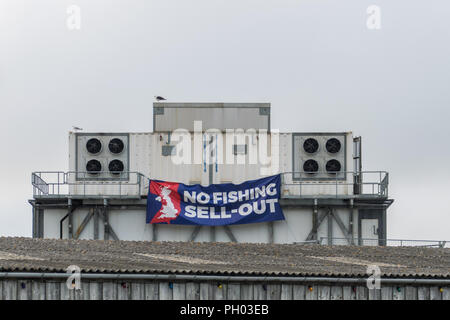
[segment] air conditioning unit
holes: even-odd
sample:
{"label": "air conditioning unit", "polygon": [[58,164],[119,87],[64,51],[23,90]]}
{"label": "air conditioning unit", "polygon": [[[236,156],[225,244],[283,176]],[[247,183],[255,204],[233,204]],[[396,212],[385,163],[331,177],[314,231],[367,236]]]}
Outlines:
{"label": "air conditioning unit", "polygon": [[76,133],[76,149],[75,153],[76,159],[76,180],[129,180],[129,134],[118,134],[86,133]]}
{"label": "air conditioning unit", "polygon": [[293,180],[344,180],[346,168],[346,133],[293,133]]}

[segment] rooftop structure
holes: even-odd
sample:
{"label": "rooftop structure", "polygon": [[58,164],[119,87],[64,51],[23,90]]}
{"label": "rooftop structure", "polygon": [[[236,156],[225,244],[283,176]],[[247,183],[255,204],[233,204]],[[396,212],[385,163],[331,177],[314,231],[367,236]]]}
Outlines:
{"label": "rooftop structure", "polygon": [[[33,207],[33,237],[81,239],[117,239],[126,240],[240,242],[263,243],[290,243],[326,239],[326,244],[351,244],[368,245],[387,244],[387,210],[393,201],[389,196],[389,174],[384,171],[362,171],[362,139],[351,132],[280,132],[270,126],[270,103],[154,103],[153,133],[69,132],[69,171],[32,172],[33,199],[29,200]],[[189,185],[235,184],[276,174],[281,176],[281,204],[286,220],[263,223],[217,227],[145,224],[145,210],[150,179],[177,182]],[[180,131],[187,135],[188,148],[182,151]]]}

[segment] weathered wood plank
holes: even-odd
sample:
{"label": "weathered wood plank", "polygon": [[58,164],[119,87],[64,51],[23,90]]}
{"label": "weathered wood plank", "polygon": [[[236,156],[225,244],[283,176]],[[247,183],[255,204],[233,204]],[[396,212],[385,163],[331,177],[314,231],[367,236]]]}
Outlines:
{"label": "weathered wood plank", "polygon": [[31,300],[31,281],[19,281],[18,284],[18,299],[21,300]]}
{"label": "weathered wood plank", "polygon": [[356,288],[351,286],[343,286],[343,300],[356,300]]}
{"label": "weathered wood plank", "polygon": [[305,285],[294,284],[296,285],[293,285],[293,300],[303,300],[305,299],[305,295],[306,287]]}
{"label": "weathered wood plank", "polygon": [[0,280],[0,301],[3,300],[3,282],[4,281]]}
{"label": "weathered wood plank", "polygon": [[418,300],[430,300],[430,291],[429,287],[423,286],[425,287],[419,287],[418,290]]}
{"label": "weathered wood plank", "polygon": [[330,300],[330,286],[323,285],[319,285],[321,286],[318,286],[318,300]]}
{"label": "weathered wood plank", "polygon": [[418,296],[417,287],[410,286],[406,286],[405,289],[405,299],[408,300],[416,300],[418,299],[417,294]]}
{"label": "weathered wood plank", "polygon": [[159,300],[159,284],[156,282],[153,282],[149,283],[145,283],[144,288],[145,286],[145,300]]}
{"label": "weathered wood plank", "polygon": [[81,288],[80,290],[76,290],[75,295],[75,299],[78,300],[90,300],[90,293],[89,282],[85,281],[84,280],[81,284]]}
{"label": "weathered wood plank", "polygon": [[356,289],[356,300],[368,300],[368,288],[364,286],[357,286]]}
{"label": "weathered wood plank", "polygon": [[381,299],[384,300],[392,300],[393,298],[393,287],[391,286],[382,286],[381,289]]}
{"label": "weathered wood plank", "polygon": [[200,300],[211,300],[213,299],[212,284],[208,282],[201,282],[200,285]]}
{"label": "weathered wood plank", "polygon": [[330,295],[330,300],[342,300],[343,298],[343,290],[342,286],[331,286]]}
{"label": "weathered wood plank", "polygon": [[162,300],[172,300],[173,298],[173,289],[171,288],[171,284],[173,283],[165,282],[160,282],[159,285],[159,299]]}
{"label": "weathered wood plank", "polygon": [[60,283],[60,299],[63,300],[74,300],[75,298],[75,289],[71,289],[67,288],[67,285],[65,281],[64,281]]}
{"label": "weathered wood plank", "polygon": [[227,287],[227,299],[230,300],[240,300],[240,284],[238,283],[229,283]]}
{"label": "weathered wood plank", "polygon": [[281,287],[281,300],[292,300],[293,298],[293,285],[289,284],[282,284]]}
{"label": "weathered wood plank", "polygon": [[32,300],[45,300],[46,296],[46,286],[44,282],[38,281],[32,281],[32,285],[31,283],[32,289]]}
{"label": "weathered wood plank", "polygon": [[131,294],[131,292],[130,283],[126,282],[118,282],[117,285],[117,299],[120,300],[130,300]]}
{"label": "weathered wood plank", "polygon": [[6,300],[16,300],[17,298],[17,281],[15,280],[5,280],[3,283],[3,299]]}
{"label": "weathered wood plank", "polygon": [[253,284],[245,283],[241,283],[240,286],[240,292],[241,300],[253,300],[254,294]]}
{"label": "weathered wood plank", "polygon": [[60,300],[61,297],[60,292],[61,289],[60,282],[47,282],[46,285],[46,300]]}
{"label": "weathered wood plank", "polygon": [[306,287],[305,296],[305,300],[317,300],[318,298],[318,288],[317,286],[309,285],[307,286]]}
{"label": "weathered wood plank", "polygon": [[117,298],[117,286],[115,282],[103,282],[102,287],[102,299],[105,300],[116,300]]}
{"label": "weathered wood plank", "polygon": [[131,283],[131,300],[144,300],[145,296],[145,290],[144,283],[142,282],[135,282]]}
{"label": "weathered wood plank", "polygon": [[214,300],[223,300],[227,299],[227,284],[225,283],[220,283],[214,286],[213,287]]}
{"label": "weathered wood plank", "polygon": [[186,298],[186,283],[182,282],[174,282],[173,285],[173,300],[185,300]]}
{"label": "weathered wood plank", "polygon": [[267,300],[280,300],[281,298],[281,284],[276,283],[274,284],[268,284],[267,287]]}
{"label": "weathered wood plank", "polygon": [[379,289],[368,289],[368,300],[380,300],[381,298],[381,290]]}
{"label": "weathered wood plank", "polygon": [[432,286],[434,287],[430,287],[430,300],[442,300],[442,294],[439,289],[439,287],[438,287]]}
{"label": "weathered wood plank", "polygon": [[393,289],[393,300],[404,300],[405,296],[405,288],[402,286],[394,286]]}
{"label": "weathered wood plank", "polygon": [[257,300],[266,300],[267,298],[267,289],[266,285],[262,284],[254,284],[253,286],[254,292],[253,290],[254,299]]}
{"label": "weathered wood plank", "polygon": [[450,300],[450,287],[444,287],[443,290],[444,288],[444,292],[442,294],[442,300]]}
{"label": "weathered wood plank", "polygon": [[199,300],[200,298],[200,284],[197,282],[187,282],[186,285],[186,299],[189,300]]}
{"label": "weathered wood plank", "polygon": [[450,287],[446,286],[448,287],[443,287],[442,300],[450,300]]}
{"label": "weathered wood plank", "polygon": [[92,300],[102,300],[103,298],[103,286],[101,282],[97,282],[92,281],[94,282],[89,282],[89,299]]}

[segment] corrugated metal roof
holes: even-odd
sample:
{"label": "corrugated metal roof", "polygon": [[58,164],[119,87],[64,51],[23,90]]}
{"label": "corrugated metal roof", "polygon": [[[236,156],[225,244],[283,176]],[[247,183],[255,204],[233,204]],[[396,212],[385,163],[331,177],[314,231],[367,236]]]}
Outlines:
{"label": "corrugated metal roof", "polygon": [[360,277],[367,276],[367,265],[379,265],[383,277],[446,278],[450,278],[450,248],[347,246],[331,246],[296,244],[209,243],[187,242],[155,242],[84,240],[63,240],[4,237],[0,240],[0,272],[65,272],[68,265],[78,265],[83,272],[104,273],[198,274],[208,275],[301,276],[346,277]]}

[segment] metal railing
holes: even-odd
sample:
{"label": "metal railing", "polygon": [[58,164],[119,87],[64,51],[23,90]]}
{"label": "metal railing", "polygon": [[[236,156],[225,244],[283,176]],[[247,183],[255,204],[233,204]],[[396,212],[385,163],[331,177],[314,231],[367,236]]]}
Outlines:
{"label": "metal railing", "polygon": [[450,245],[450,241],[436,240],[428,240],[406,239],[384,239],[362,238],[356,238],[350,239],[342,237],[334,237],[330,238],[326,237],[320,237],[320,239],[315,241],[317,244],[326,245],[330,244],[335,245],[347,245],[352,244],[348,242],[353,242],[354,245],[379,246],[398,246],[403,247],[407,246],[422,247],[436,247],[443,248]]}
{"label": "metal railing", "polygon": [[[385,171],[365,171],[359,172],[347,171],[343,171],[335,174],[326,172],[317,172],[313,174],[306,172],[285,172],[281,173],[282,183],[282,195],[304,197],[322,195],[339,197],[343,195],[358,195],[363,196],[388,197],[389,174]],[[317,179],[316,177],[322,177]]]}
{"label": "metal railing", "polygon": [[[148,185],[149,178],[138,172],[130,171],[113,174],[109,172],[91,172],[71,171],[67,172],[55,171],[32,172],[33,197],[54,197],[71,195],[80,196],[91,196],[102,197],[115,196],[119,197],[126,196],[141,196]],[[337,197],[352,195],[382,197],[388,197],[388,190],[389,174],[384,171],[364,171],[359,173],[351,172],[340,172],[334,175],[326,173],[329,179],[315,180],[311,173],[301,172],[281,172],[282,188],[282,197],[316,197],[320,196]]]}
{"label": "metal railing", "polygon": [[55,197],[95,197],[100,198],[111,197],[115,197],[119,198],[128,197],[140,198],[144,191],[148,188],[149,182],[149,178],[139,172],[130,171],[111,174],[110,172],[79,172],[71,171],[67,172],[57,171],[44,171],[40,172],[33,172],[31,178],[34,198]]}

